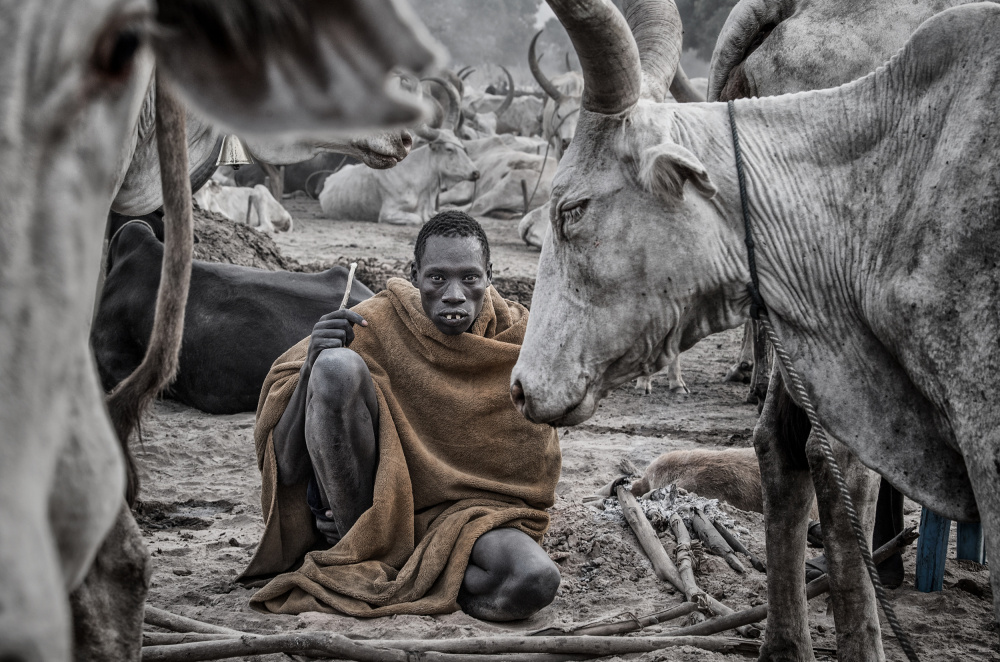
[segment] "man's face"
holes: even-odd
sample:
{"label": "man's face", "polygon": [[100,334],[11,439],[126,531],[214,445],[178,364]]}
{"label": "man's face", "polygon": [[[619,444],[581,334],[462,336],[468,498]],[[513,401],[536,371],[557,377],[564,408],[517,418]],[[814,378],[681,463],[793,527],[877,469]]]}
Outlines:
{"label": "man's face", "polygon": [[480,241],[474,237],[452,237],[432,236],[427,239],[419,270],[414,266],[411,272],[411,283],[420,290],[423,310],[439,331],[447,335],[458,335],[469,330],[482,309],[485,296],[491,277],[491,265],[485,262]]}

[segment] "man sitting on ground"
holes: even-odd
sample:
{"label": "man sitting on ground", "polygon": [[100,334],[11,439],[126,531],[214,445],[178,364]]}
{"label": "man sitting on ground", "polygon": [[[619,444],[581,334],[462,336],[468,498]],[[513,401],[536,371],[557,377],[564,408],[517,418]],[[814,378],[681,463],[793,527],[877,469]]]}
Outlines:
{"label": "man sitting on ground", "polygon": [[356,616],[446,613],[460,608],[476,618],[501,621],[527,618],[552,601],[560,582],[559,571],[538,543],[549,523],[545,509],[553,504],[561,458],[555,429],[523,420],[508,398],[509,380],[527,325],[527,309],[502,298],[491,285],[490,247],[480,224],[462,212],[448,211],[431,218],[418,234],[410,280],[390,279],[386,290],[351,309],[324,315],[311,335],[277,359],[264,383],[254,436],[263,480],[262,503],[267,526],[245,578],[282,572],[252,598],[253,606],[279,613],[334,611]]}

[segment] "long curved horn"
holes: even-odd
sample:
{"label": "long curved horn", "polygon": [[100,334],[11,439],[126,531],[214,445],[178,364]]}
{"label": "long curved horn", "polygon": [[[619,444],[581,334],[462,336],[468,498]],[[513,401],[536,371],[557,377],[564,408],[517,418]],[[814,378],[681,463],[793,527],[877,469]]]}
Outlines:
{"label": "long curved horn", "polygon": [[546,0],[569,35],[580,61],[584,80],[582,106],[585,110],[602,114],[617,114],[633,106],[639,98],[642,78],[638,49],[624,16],[607,0]]}
{"label": "long curved horn", "polygon": [[442,126],[453,130],[457,130],[461,114],[461,97],[457,89],[448,81],[442,78],[436,77],[426,77],[421,80],[437,83],[444,89],[449,99],[449,105]]}
{"label": "long curved horn", "polygon": [[443,72],[444,76],[455,88],[458,92],[460,99],[464,97],[464,80],[452,71],[446,69]]}
{"label": "long curved horn", "polygon": [[473,73],[477,70],[471,67],[467,67],[467,70],[463,70],[463,73],[459,73],[459,77],[464,81]]}
{"label": "long curved horn", "polygon": [[421,126],[411,130],[427,142],[434,142],[440,138],[440,131],[423,123]]}
{"label": "long curved horn", "polygon": [[708,99],[714,101],[720,100],[720,96],[733,70],[746,60],[755,45],[759,45],[764,39],[792,10],[792,3],[786,0],[741,0],[733,7],[720,32],[711,59],[709,77]]}
{"label": "long curved horn", "polygon": [[514,98],[515,88],[514,80],[510,72],[505,67],[501,66],[500,67],[507,77],[508,83],[508,89],[506,97],[501,105],[494,111],[498,120],[511,105]]}
{"label": "long curved horn", "polygon": [[540,30],[534,36],[529,46],[528,61],[531,72],[535,79],[546,94],[558,103],[562,100],[563,95],[541,72],[536,55],[536,42],[544,30]]}
{"label": "long curved horn", "polygon": [[623,0],[623,13],[630,28],[638,49],[642,73],[641,96],[661,103],[666,96],[667,90],[673,80],[680,61],[682,38],[681,21],[674,0]]}
{"label": "long curved horn", "polygon": [[678,103],[704,102],[706,100],[702,93],[694,87],[681,66],[678,64],[673,80],[670,85],[670,93]]}

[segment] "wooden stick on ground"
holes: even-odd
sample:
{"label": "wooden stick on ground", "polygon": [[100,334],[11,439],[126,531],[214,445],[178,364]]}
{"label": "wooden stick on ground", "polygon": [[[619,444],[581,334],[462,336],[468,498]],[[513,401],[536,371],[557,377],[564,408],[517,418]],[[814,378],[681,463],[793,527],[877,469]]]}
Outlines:
{"label": "wooden stick on ground", "polygon": [[[217,634],[235,636],[243,636],[247,634],[241,631],[204,622],[172,613],[146,604],[143,623],[180,633],[197,633],[205,635]],[[288,656],[295,660],[302,659],[297,656]],[[143,632],[144,644],[147,633]]]}
{"label": "wooden stick on ground", "polygon": [[[702,611],[707,611],[709,604],[709,600],[707,595],[696,583],[693,570],[693,554],[691,548],[691,542],[689,533],[681,517],[674,512],[669,519],[670,526],[678,543],[675,551],[679,573],[684,585],[684,592],[687,599],[703,608]],[[704,620],[704,614],[700,612],[693,617],[697,623]]]}
{"label": "wooden stick on ground", "polygon": [[736,552],[745,555],[756,570],[766,574],[766,567],[762,561],[746,548],[735,535],[721,523],[713,518],[712,523],[718,532],[731,548]]}
{"label": "wooden stick on ground", "polygon": [[142,645],[145,647],[163,645],[170,645],[206,641],[226,640],[231,639],[237,635],[223,634],[213,634],[186,632],[171,632],[165,633],[144,631],[142,634]]}
{"label": "wooden stick on ground", "polygon": [[[630,491],[619,485],[615,490],[625,516],[650,560],[658,577],[670,583],[680,592],[685,593],[684,582],[673,562],[666,553],[655,532],[635,498]],[[733,610],[705,593],[710,611],[717,615],[732,615]],[[752,638],[758,637],[761,631],[748,625],[737,631],[742,635]]]}
{"label": "wooden stick on ground", "polygon": [[147,604],[145,608],[144,623],[176,632],[192,632],[206,634],[225,634],[239,636],[246,634],[238,630],[211,624],[171,613]]}
{"label": "wooden stick on ground", "polygon": [[623,634],[639,630],[646,627],[670,621],[687,615],[698,610],[700,605],[692,602],[685,602],[677,606],[644,616],[635,617],[631,620],[626,620],[609,623],[600,622],[583,625],[571,625],[564,628],[549,628],[531,633],[531,636],[606,636]]}
{"label": "wooden stick on ground", "polygon": [[463,660],[484,660],[486,655],[525,654],[541,653],[598,657],[648,652],[682,646],[691,646],[716,652],[757,652],[759,646],[754,642],[722,637],[596,637],[592,636],[538,637],[510,636],[451,639],[385,640],[354,641],[331,632],[300,632],[271,635],[247,635],[222,641],[211,641],[144,648],[142,654],[142,662],[191,662],[284,652],[320,651],[338,659],[406,662],[414,652],[422,653],[421,659],[445,662],[459,662]]}
{"label": "wooden stick on ground", "polygon": [[[766,618],[769,606],[765,603],[759,606],[711,619],[701,623],[663,633],[658,636],[706,636],[744,625],[757,622]],[[909,527],[881,547],[872,555],[876,564],[881,562],[896,552],[908,547],[918,536],[914,527]],[[807,599],[811,599],[829,591],[829,575],[823,575],[806,585]]]}
{"label": "wooden stick on ground", "polygon": [[664,549],[653,528],[632,493],[622,485],[617,485],[616,493],[624,515],[653,566],[655,574],[661,579],[671,584],[679,591],[684,593],[684,583],[676,567]]}
{"label": "wooden stick on ground", "polygon": [[746,569],[739,560],[732,549],[707,518],[700,508],[696,508],[692,516],[692,524],[696,534],[713,553],[725,559],[732,569],[739,574],[746,574]]}
{"label": "wooden stick on ground", "polygon": [[679,572],[681,579],[684,584],[684,591],[688,600],[692,602],[708,604],[708,595],[697,585],[693,571],[693,555],[691,549],[691,541],[689,533],[681,517],[674,512],[668,521],[677,541],[676,553]]}

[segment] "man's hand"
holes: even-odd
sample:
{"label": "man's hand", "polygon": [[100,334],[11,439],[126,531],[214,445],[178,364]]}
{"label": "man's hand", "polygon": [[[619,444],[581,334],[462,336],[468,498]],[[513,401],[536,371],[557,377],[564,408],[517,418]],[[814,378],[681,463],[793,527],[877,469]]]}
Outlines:
{"label": "man's hand", "polygon": [[369,325],[360,314],[348,309],[334,311],[324,315],[314,327],[310,339],[306,364],[310,369],[321,352],[325,350],[349,346],[355,337],[352,325],[359,324],[363,326]]}

